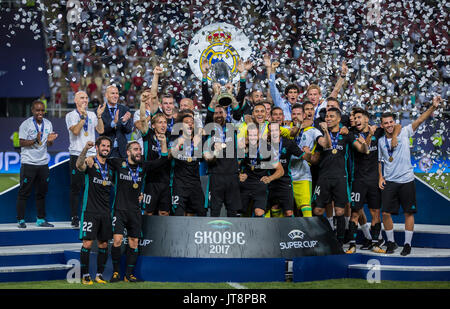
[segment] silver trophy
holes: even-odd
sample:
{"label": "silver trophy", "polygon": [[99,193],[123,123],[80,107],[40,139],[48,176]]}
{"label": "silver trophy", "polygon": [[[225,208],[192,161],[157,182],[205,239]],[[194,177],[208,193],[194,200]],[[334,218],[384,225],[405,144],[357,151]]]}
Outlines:
{"label": "silver trophy", "polygon": [[230,78],[229,69],[228,65],[224,62],[222,61],[218,61],[220,62],[216,62],[213,66],[213,80],[215,83],[219,83],[221,85],[221,89],[220,93],[217,98],[218,104],[225,107],[231,105],[232,101],[232,95],[228,93],[225,87],[226,84],[230,82]]}

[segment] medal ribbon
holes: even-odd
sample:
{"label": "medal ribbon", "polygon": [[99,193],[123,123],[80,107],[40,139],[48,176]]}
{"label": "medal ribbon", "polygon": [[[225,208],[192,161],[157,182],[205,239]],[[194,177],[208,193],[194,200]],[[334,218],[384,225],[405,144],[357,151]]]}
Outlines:
{"label": "medal ribbon", "polygon": [[340,135],[340,134],[338,131],[335,137],[333,137],[333,135],[330,131],[330,135],[332,144],[332,148],[335,149],[336,149],[336,147],[338,144],[338,139]]}
{"label": "medal ribbon", "polygon": [[94,159],[94,160],[98,165],[99,167],[102,178],[102,179],[106,181],[107,180],[108,168],[107,164],[105,161],[105,166],[103,170],[101,163],[98,160],[96,156]]}
{"label": "medal ribbon", "polygon": [[393,150],[390,146],[390,145],[387,139],[386,135],[384,136],[387,150],[389,157],[392,157],[394,151]]}
{"label": "medal ribbon", "polygon": [[139,171],[139,167],[137,167],[135,171],[132,170],[128,162],[128,160],[126,160],[126,164],[130,173],[133,183],[136,184],[138,180]]}
{"label": "medal ribbon", "polygon": [[[86,112],[85,124],[83,125],[83,129],[86,133],[88,130],[88,123],[89,117],[88,119],[88,115]],[[81,120],[81,115],[78,110],[76,110],[80,117]],[[113,118],[114,120],[114,117]]]}
{"label": "medal ribbon", "polygon": [[42,121],[42,123],[41,130],[39,130],[36,120],[33,117],[33,122],[36,129],[37,133],[40,132],[41,132],[41,141],[43,140],[44,134],[44,121]]}

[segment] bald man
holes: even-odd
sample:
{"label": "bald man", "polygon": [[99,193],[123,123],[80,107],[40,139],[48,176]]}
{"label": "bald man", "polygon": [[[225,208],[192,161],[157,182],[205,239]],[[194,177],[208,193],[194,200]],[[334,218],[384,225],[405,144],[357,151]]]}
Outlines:
{"label": "bald man", "polygon": [[129,108],[122,104],[118,104],[119,98],[119,92],[117,86],[111,85],[106,88],[105,95],[106,101],[106,112],[102,116],[104,124],[104,135],[110,138],[113,142],[110,157],[114,157],[127,158],[126,150],[127,142],[128,141],[126,135],[131,133],[133,129],[133,124]]}
{"label": "bald man", "polygon": [[[76,109],[66,114],[66,125],[69,132],[69,137],[70,143],[69,147],[71,178],[71,185],[70,202],[72,226],[76,229],[79,225],[78,210],[79,198],[81,190],[84,188],[84,174],[78,171],[76,167],[76,162],[86,143],[89,141],[95,142],[95,132],[102,135],[104,132],[104,125],[101,117],[105,109],[105,104],[100,105],[95,113],[87,110],[88,104],[88,96],[86,92],[82,91],[78,91],[75,95],[75,100]],[[93,156],[96,154],[93,148],[88,155]]]}
{"label": "bald man", "polygon": [[195,126],[199,128],[203,128],[203,123],[201,114],[194,108],[194,103],[192,99],[188,98],[182,98],[179,103],[179,109],[180,111],[185,110],[192,110],[194,113],[194,118]]}

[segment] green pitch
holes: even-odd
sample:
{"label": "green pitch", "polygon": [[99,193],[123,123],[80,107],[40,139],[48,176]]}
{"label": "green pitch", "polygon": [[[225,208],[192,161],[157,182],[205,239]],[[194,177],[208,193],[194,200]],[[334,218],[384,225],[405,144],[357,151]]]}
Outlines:
{"label": "green pitch", "polygon": [[0,193],[19,183],[20,179],[20,178],[19,174],[0,174]]}
{"label": "green pitch", "polygon": [[438,173],[417,173],[416,176],[428,183],[428,184],[441,193],[448,197],[450,197],[450,173],[444,173],[441,175],[436,174]]}
{"label": "green pitch", "polygon": [[[442,281],[423,282],[383,281],[379,283],[369,283],[365,280],[361,279],[337,279],[329,280],[297,283],[289,282],[268,282],[260,283],[252,282],[238,284],[243,288],[254,289],[450,289],[450,282]],[[94,284],[90,286],[85,286],[81,284],[72,283],[62,280],[58,281],[20,282],[0,283],[0,289],[132,289],[226,289],[236,289],[227,283],[179,283],[157,282],[128,283],[122,282],[111,284]]]}

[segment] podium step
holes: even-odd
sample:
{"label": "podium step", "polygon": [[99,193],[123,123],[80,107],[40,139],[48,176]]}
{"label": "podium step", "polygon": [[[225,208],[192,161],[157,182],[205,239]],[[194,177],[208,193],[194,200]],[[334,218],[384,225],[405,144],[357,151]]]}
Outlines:
{"label": "podium step", "polygon": [[80,250],[81,246],[80,242],[76,243],[58,244],[31,245],[25,246],[8,246],[0,247],[0,266],[40,265],[41,264],[56,264],[60,263],[62,264],[66,262],[64,255],[64,250]]}
{"label": "podium step", "polygon": [[79,228],[75,229],[71,227],[70,222],[50,222],[56,226],[51,228],[45,227],[37,227],[35,222],[27,222],[27,228],[23,229],[18,228],[16,223],[0,224],[0,247],[5,246],[33,245],[46,244],[51,244],[72,243],[79,242]]}
{"label": "podium step", "polygon": [[0,282],[15,282],[32,281],[55,280],[61,280],[67,277],[67,271],[72,267],[66,264],[46,264],[44,265],[34,265],[12,266],[0,267]]}

